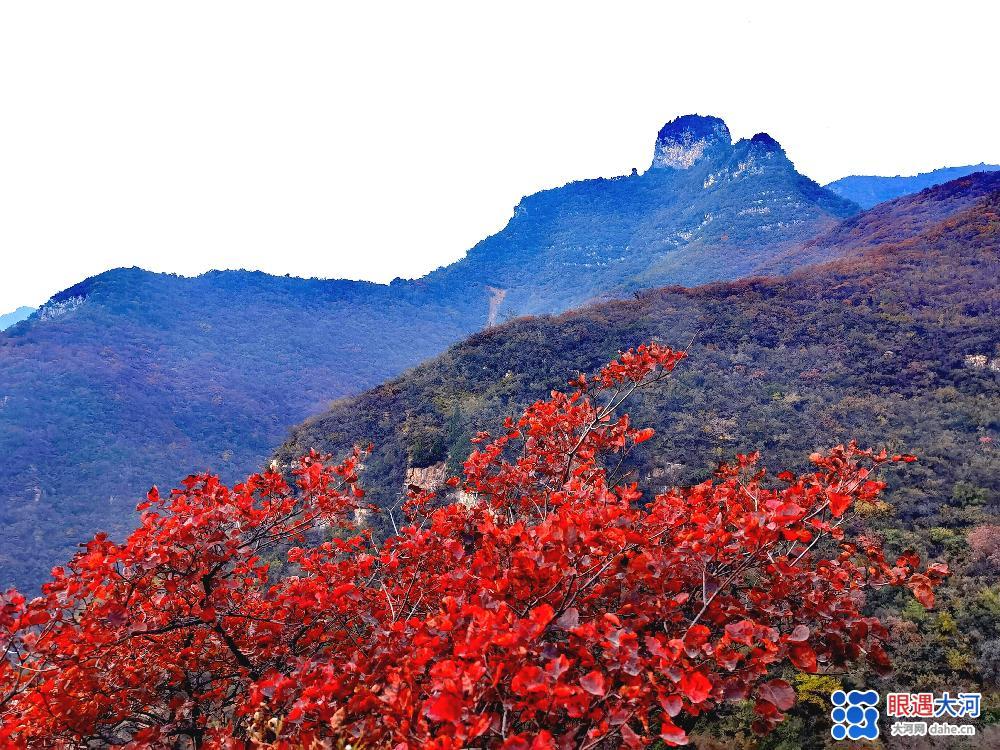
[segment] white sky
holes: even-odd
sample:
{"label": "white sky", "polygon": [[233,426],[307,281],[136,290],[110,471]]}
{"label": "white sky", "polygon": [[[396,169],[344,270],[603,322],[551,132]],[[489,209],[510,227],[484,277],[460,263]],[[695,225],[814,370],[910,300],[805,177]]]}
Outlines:
{"label": "white sky", "polygon": [[193,1],[68,1],[0,3],[0,312],[42,301],[86,276],[121,265],[192,274],[212,268],[258,268],[271,273],[378,280],[417,276],[460,257],[473,243],[504,226],[520,196],[578,178],[617,175],[648,165],[657,128],[676,115],[692,112],[722,115],[737,138],[765,130],[781,142],[800,170],[823,182],[851,173],[898,174],[982,161],[999,162],[996,42],[1000,7],[995,3],[840,2],[836,3],[548,2],[445,3]]}

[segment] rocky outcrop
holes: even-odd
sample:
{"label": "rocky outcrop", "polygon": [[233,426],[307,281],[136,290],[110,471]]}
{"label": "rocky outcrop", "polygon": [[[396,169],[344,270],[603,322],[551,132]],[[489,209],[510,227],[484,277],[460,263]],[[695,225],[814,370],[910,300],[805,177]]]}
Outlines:
{"label": "rocky outcrop", "polygon": [[487,286],[486,289],[490,295],[487,323],[487,327],[492,327],[496,324],[500,306],[505,298],[508,291],[504,289],[491,286]]}
{"label": "rocky outcrop", "polygon": [[85,299],[83,296],[72,296],[67,298],[58,300],[54,299],[49,301],[37,311],[37,319],[40,321],[49,321],[63,316],[76,310],[84,303]]}
{"label": "rocky outcrop", "polygon": [[662,168],[687,169],[704,157],[720,151],[727,151],[731,146],[731,135],[724,121],[716,117],[708,117],[697,115],[685,115],[668,123],[658,132],[651,168],[656,169]]}
{"label": "rocky outcrop", "polygon": [[981,354],[967,354],[964,358],[964,363],[966,367],[979,370],[988,369],[995,372],[1000,372],[1000,357],[990,359],[987,355]]}
{"label": "rocky outcrop", "polygon": [[435,491],[444,486],[447,479],[445,462],[439,462],[426,467],[411,467],[407,469],[404,484],[404,489],[415,487],[425,491]]}

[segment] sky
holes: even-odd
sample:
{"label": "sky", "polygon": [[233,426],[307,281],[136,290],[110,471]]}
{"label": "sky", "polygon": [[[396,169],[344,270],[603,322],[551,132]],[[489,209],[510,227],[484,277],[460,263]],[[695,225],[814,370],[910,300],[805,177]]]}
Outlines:
{"label": "sky", "polygon": [[780,141],[799,170],[823,183],[848,174],[910,174],[946,165],[1000,161],[995,49],[1000,6],[978,2],[699,3],[641,2],[363,3],[174,0],[169,3],[54,0],[0,4],[0,312],[35,304],[86,277],[120,265],[191,275],[213,268],[252,268],[278,274],[385,281],[422,274],[460,258],[478,240],[503,228],[521,196],[577,179],[623,174],[649,166],[656,132],[664,122],[685,113],[723,116],[737,139],[764,130]]}

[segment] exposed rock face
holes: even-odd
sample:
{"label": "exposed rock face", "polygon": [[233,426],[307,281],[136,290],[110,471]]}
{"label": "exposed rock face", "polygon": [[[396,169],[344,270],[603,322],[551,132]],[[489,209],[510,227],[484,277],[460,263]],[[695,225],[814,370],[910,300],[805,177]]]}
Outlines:
{"label": "exposed rock face", "polygon": [[425,467],[411,467],[407,469],[404,485],[404,489],[414,486],[426,491],[434,491],[444,486],[447,478],[445,462],[441,462]]}
{"label": "exposed rock face", "polygon": [[668,123],[658,132],[651,169],[663,168],[688,169],[703,157],[728,150],[731,146],[731,135],[725,123],[720,118],[695,115],[685,115]]}
{"label": "exposed rock face", "polygon": [[987,369],[996,372],[1000,372],[1000,357],[990,359],[987,355],[981,354],[967,354],[964,358],[964,362],[967,367],[980,370]]}
{"label": "exposed rock face", "polygon": [[53,300],[48,302],[39,309],[37,313],[39,321],[46,321],[56,319],[74,311],[84,303],[85,299],[83,296],[74,296],[61,300]]}
{"label": "exposed rock face", "polygon": [[646,485],[652,493],[649,496],[650,500],[654,494],[667,492],[673,487],[678,485],[686,468],[684,464],[673,462],[667,462],[667,463],[653,467],[646,476]]}
{"label": "exposed rock face", "polygon": [[491,286],[486,286],[486,290],[490,293],[488,316],[487,317],[487,327],[492,327],[496,325],[499,308],[506,296],[507,290]]}
{"label": "exposed rock face", "polygon": [[686,170],[705,161],[713,171],[704,179],[703,188],[708,189],[725,177],[732,179],[764,173],[764,163],[771,160],[778,160],[783,168],[792,168],[783,149],[777,141],[766,133],[758,133],[748,140],[744,139],[733,144],[729,129],[720,118],[695,115],[686,115],[667,123],[659,132],[654,148],[654,154],[651,170],[668,168]]}

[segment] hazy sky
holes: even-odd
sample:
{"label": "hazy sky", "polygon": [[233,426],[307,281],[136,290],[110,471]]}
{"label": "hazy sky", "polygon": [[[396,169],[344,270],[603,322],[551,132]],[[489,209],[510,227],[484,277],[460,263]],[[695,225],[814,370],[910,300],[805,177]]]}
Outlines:
{"label": "hazy sky", "polygon": [[43,300],[88,275],[121,265],[192,274],[211,268],[255,268],[278,274],[387,280],[420,275],[456,259],[478,240],[504,226],[520,196],[578,178],[621,174],[648,166],[656,131],[666,120],[688,112],[721,115],[737,138],[765,130],[781,142],[800,170],[823,182],[851,173],[913,173],[944,165],[999,161],[996,43],[1000,14],[995,4],[950,1],[925,9],[918,2],[756,3],[612,3],[550,2],[444,3],[224,2],[65,1],[2,3],[0,12],[0,312]]}

